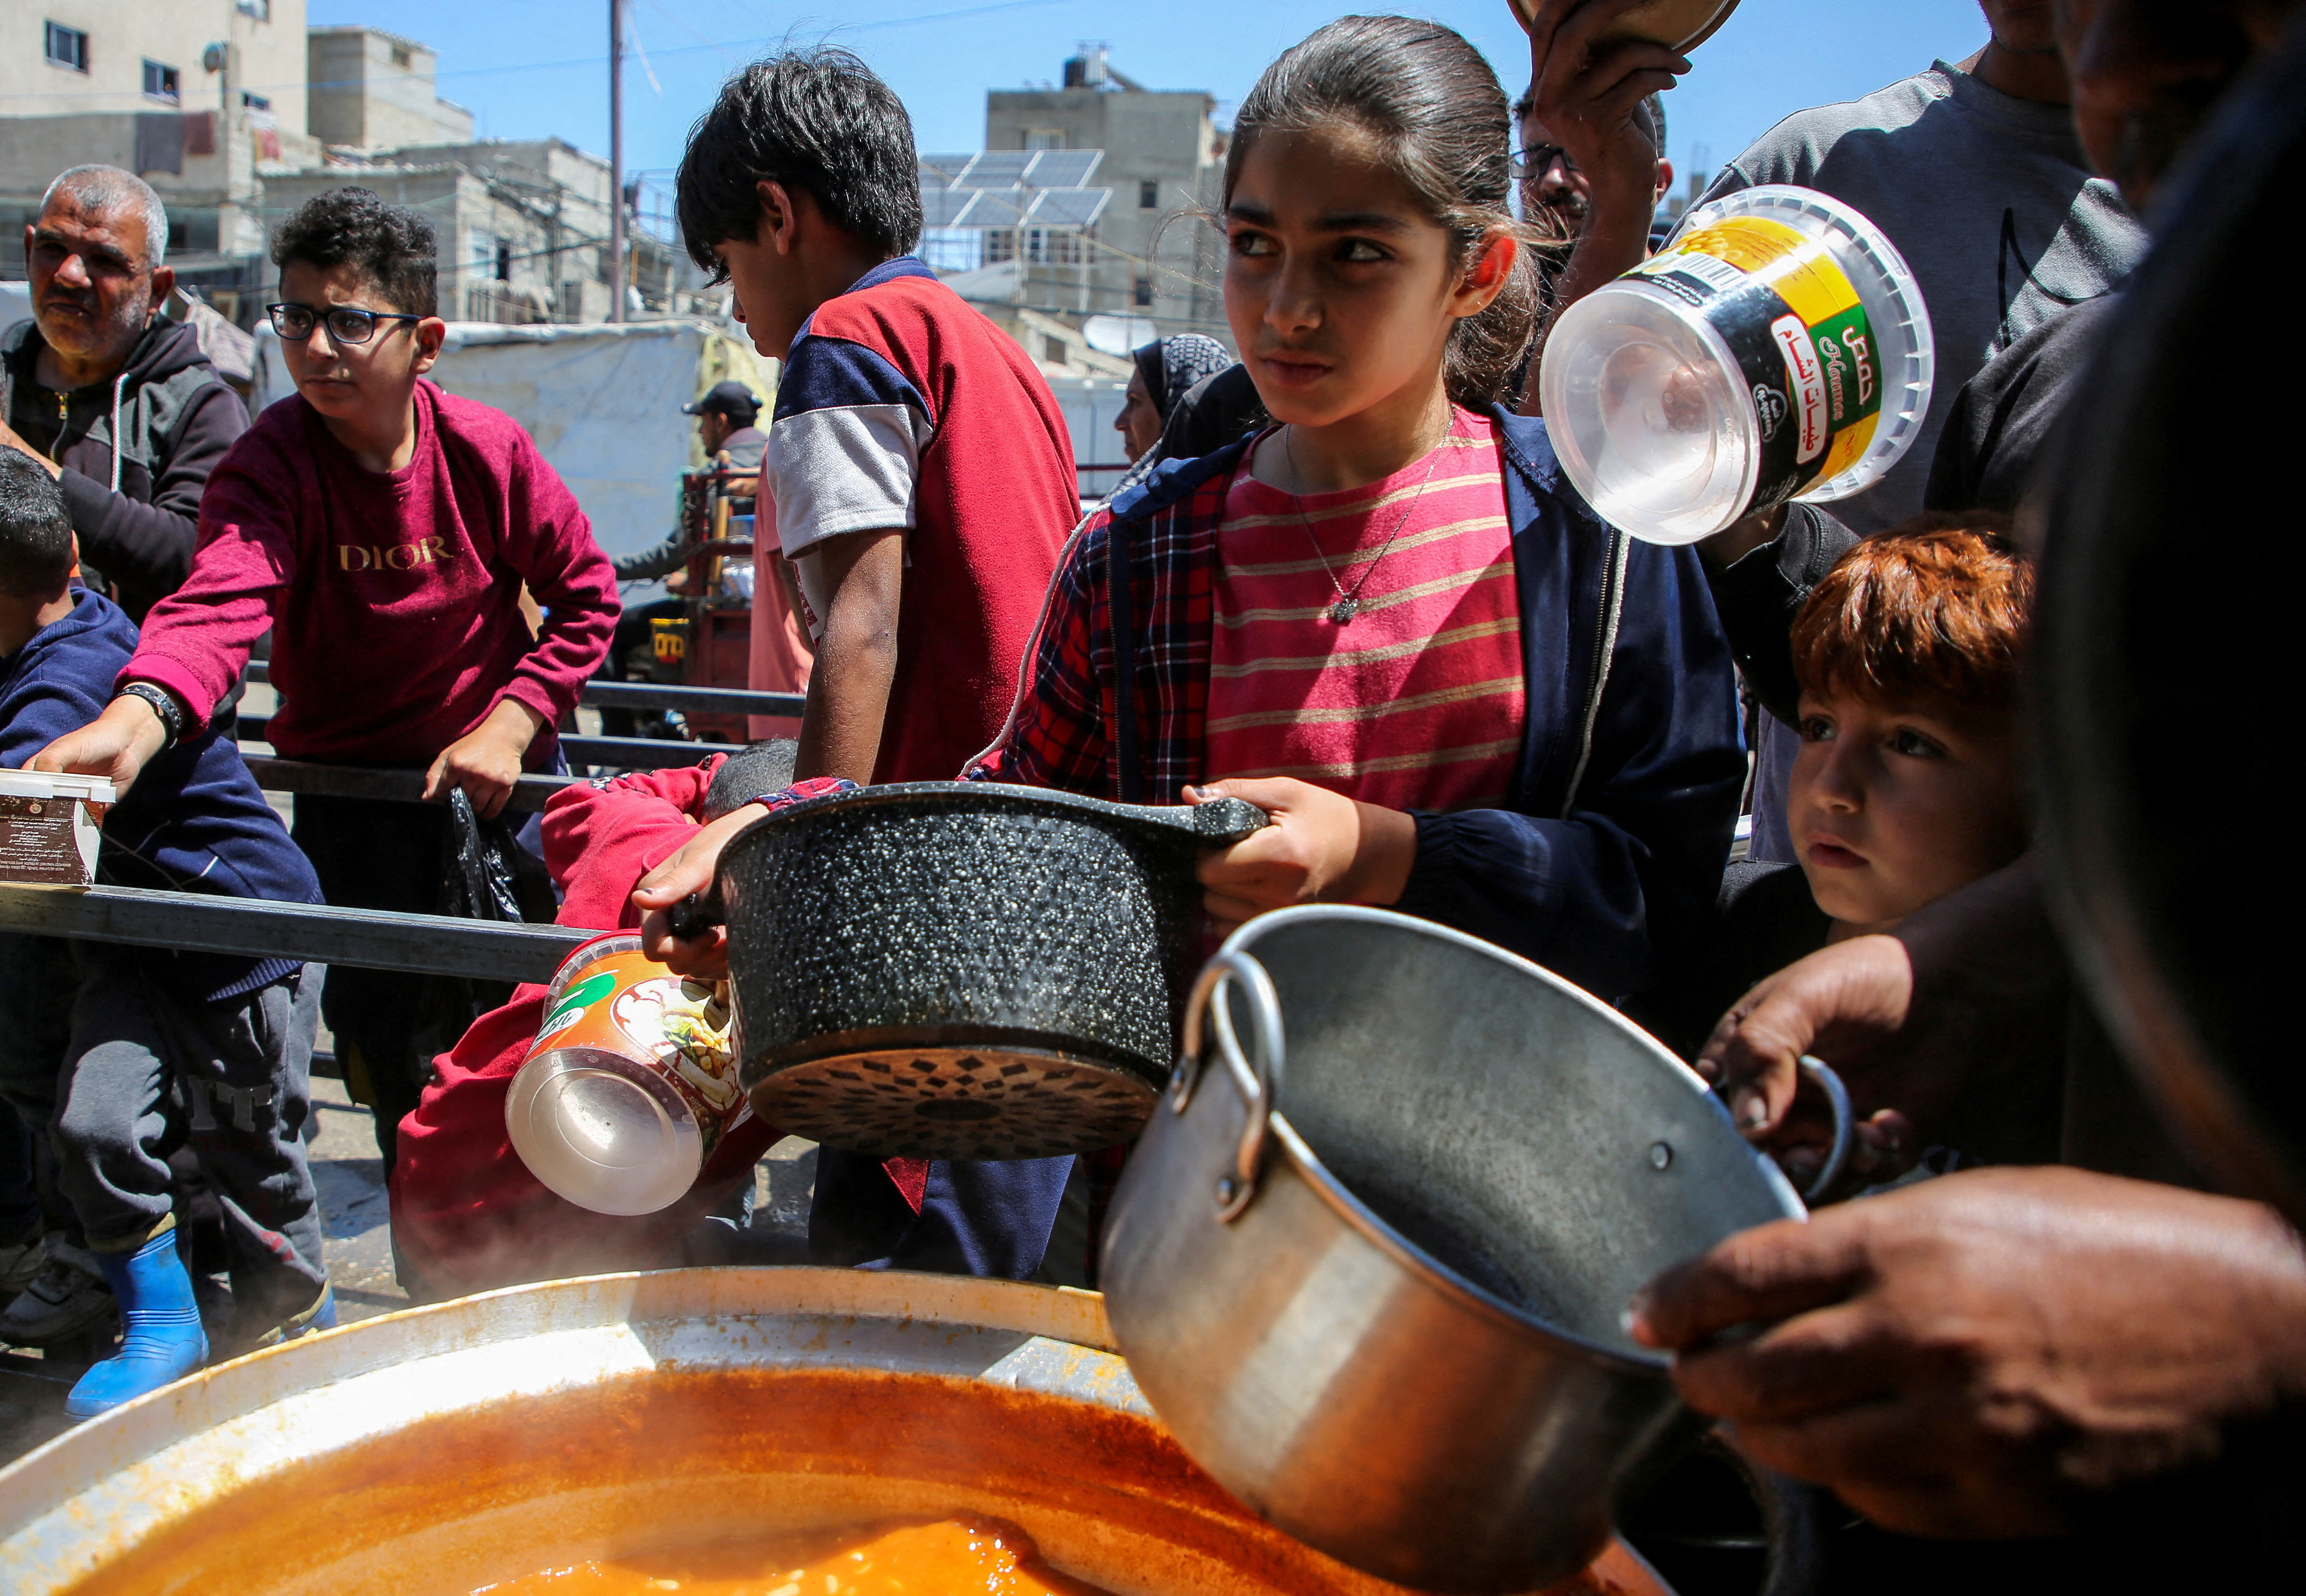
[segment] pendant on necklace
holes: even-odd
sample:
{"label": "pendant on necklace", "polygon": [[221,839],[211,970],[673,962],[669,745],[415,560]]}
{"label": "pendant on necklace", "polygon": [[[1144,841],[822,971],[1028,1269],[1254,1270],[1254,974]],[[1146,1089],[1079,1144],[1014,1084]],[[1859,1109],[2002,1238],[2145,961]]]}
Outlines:
{"label": "pendant on necklace", "polygon": [[1343,627],[1350,623],[1357,615],[1359,609],[1358,599],[1354,597],[1340,597],[1326,612],[1329,619],[1337,626]]}

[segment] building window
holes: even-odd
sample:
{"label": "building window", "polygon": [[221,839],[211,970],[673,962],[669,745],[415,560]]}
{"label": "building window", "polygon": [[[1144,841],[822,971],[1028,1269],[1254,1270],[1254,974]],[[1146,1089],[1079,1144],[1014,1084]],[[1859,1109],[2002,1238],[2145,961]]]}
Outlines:
{"label": "building window", "polygon": [[500,239],[497,243],[495,252],[495,276],[497,280],[508,282],[511,275],[512,250],[509,242]]}
{"label": "building window", "polygon": [[45,56],[50,64],[84,73],[90,71],[89,37],[86,32],[49,21],[45,23]]}
{"label": "building window", "polygon": [[1159,183],[1153,180],[1140,180],[1139,205],[1141,209],[1157,209],[1159,205]]}
{"label": "building window", "polygon": [[269,97],[243,91],[241,96],[241,102],[243,107],[251,110],[269,112],[271,108],[271,102]]}
{"label": "building window", "polygon": [[1136,306],[1149,307],[1154,303],[1154,282],[1149,276],[1138,276],[1133,281],[1133,300]]}
{"label": "building window", "polygon": [[1028,150],[1050,149],[1062,149],[1066,148],[1064,132],[1062,129],[1041,128],[1027,128],[1024,132],[1023,148]]}
{"label": "building window", "polygon": [[181,103],[180,77],[178,69],[147,59],[142,62],[142,92],[147,98],[173,105]]}
{"label": "building window", "polygon": [[391,63],[395,68],[406,70],[411,68],[413,61],[413,55],[410,48],[396,45],[390,47]]}
{"label": "building window", "polygon": [[1067,364],[1070,351],[1067,340],[1053,335],[1044,335],[1044,358],[1047,363],[1062,366]]}
{"label": "building window", "polygon": [[998,228],[986,230],[983,254],[984,262],[988,265],[1003,263],[1015,259],[1017,236],[1015,229]]}

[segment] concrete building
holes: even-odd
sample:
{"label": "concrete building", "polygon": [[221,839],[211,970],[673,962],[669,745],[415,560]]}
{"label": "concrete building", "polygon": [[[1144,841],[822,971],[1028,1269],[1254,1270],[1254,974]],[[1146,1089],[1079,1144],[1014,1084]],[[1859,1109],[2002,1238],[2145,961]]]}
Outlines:
{"label": "concrete building", "polygon": [[[0,9],[0,100],[12,117],[168,110],[191,112],[252,107],[269,112],[280,126],[300,131],[305,126],[305,0],[12,0]],[[209,57],[211,45],[225,47],[225,59]]]}
{"label": "concrete building", "polygon": [[[608,243],[613,195],[606,162],[559,140],[474,141],[473,113],[438,96],[436,52],[416,41],[370,27],[304,28],[306,0],[0,0],[0,279],[23,277],[22,230],[56,173],[90,161],[136,170],[159,192],[170,214],[169,259],[185,282],[244,329],[252,327],[274,279],[267,254],[269,228],[314,194],[355,182],[426,215],[437,232],[442,314],[451,319],[513,322],[606,320],[610,311]],[[649,225],[633,228],[629,314],[695,314],[707,309],[696,270]]]}
{"label": "concrete building", "polygon": [[[355,158],[338,149],[330,164],[267,176],[264,199],[268,215],[283,216],[318,192],[353,183],[370,188],[389,202],[416,209],[432,222],[438,239],[441,314],[454,320],[511,322],[591,322],[608,319],[607,252],[611,183],[606,163],[557,139],[403,146]],[[635,281],[643,311],[681,309],[678,293],[696,274],[680,275],[667,246],[645,234],[635,239]]]}
{"label": "concrete building", "polygon": [[1103,151],[1094,181],[1114,192],[1090,239],[1066,238],[1063,229],[992,230],[985,235],[984,265],[1021,260],[1020,303],[1041,309],[1147,318],[1164,333],[1199,329],[1225,337],[1213,233],[1198,217],[1216,205],[1226,138],[1214,121],[1215,99],[1205,92],[1150,90],[1109,66],[1103,46],[1087,46],[1065,64],[1063,87],[992,90],[987,93],[985,147],[987,151],[1070,149]]}
{"label": "concrete building", "polygon": [[416,145],[470,142],[474,132],[474,113],[437,95],[437,55],[430,47],[377,29],[342,25],[310,29],[307,34],[308,104],[307,130],[325,145],[367,150]]}
{"label": "concrete building", "polygon": [[0,277],[22,277],[21,230],[56,173],[73,165],[103,162],[137,171],[161,194],[170,214],[169,258],[184,280],[201,288],[231,315],[260,278],[255,264],[264,246],[260,193],[265,170],[319,163],[321,148],[306,134],[305,0],[12,0],[0,7]]}

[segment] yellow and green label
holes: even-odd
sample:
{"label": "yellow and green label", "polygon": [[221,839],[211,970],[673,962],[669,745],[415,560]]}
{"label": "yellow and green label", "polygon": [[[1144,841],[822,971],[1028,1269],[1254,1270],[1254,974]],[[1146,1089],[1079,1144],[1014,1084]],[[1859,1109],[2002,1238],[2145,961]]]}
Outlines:
{"label": "yellow and green label", "polygon": [[1753,509],[1780,502],[1849,467],[1866,453],[1875,431],[1883,383],[1876,340],[1856,289],[1828,246],[1798,229],[1767,217],[1729,218],[1693,230],[1636,269],[1636,274],[1697,309],[1728,344],[1752,398],[1761,458]]}

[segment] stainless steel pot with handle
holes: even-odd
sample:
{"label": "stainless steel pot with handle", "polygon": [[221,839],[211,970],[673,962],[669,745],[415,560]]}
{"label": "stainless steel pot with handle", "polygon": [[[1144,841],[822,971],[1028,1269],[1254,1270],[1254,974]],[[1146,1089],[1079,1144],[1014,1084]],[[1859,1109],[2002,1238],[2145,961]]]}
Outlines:
{"label": "stainless steel pot with handle", "polygon": [[1308,1544],[1381,1577],[1430,1591],[1530,1591],[1570,1574],[1607,1542],[1618,1498],[1695,1430],[1668,1380],[1666,1359],[1631,1342],[1621,1321],[1633,1293],[1663,1268],[1745,1227],[1805,1212],[1783,1174],[1744,1142],[1695,1074],[1598,1001],[1530,963],[1464,935],[1383,910],[1322,905],[1269,914],[1236,931],[1202,974],[1187,1009],[1181,1064],[1123,1176],[1103,1251],[1103,1280],[1115,1333],[1149,1403],[1194,1459],[1251,1506]]}

